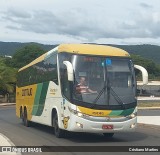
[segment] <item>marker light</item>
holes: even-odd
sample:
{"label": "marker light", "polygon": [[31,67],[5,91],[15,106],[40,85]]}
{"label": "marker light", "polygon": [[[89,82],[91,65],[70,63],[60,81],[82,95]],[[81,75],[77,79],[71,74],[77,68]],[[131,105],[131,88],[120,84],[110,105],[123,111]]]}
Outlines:
{"label": "marker light", "polygon": [[134,124],[136,123],[132,124],[131,123],[130,128],[135,128],[136,124]]}

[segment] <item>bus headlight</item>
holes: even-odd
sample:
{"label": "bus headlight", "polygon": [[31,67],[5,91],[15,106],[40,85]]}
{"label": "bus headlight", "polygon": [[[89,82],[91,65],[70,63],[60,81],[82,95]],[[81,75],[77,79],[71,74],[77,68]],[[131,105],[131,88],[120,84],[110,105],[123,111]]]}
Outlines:
{"label": "bus headlight", "polygon": [[69,107],[68,106],[69,111],[74,114],[78,116],[78,117],[82,117],[85,118],[89,116],[76,110],[74,110]]}
{"label": "bus headlight", "polygon": [[137,112],[133,112],[131,115],[125,116],[130,119],[137,117],[135,116],[137,116]]}
{"label": "bus headlight", "polygon": [[132,118],[136,117],[137,116],[137,112],[135,113],[133,113],[129,116]]}
{"label": "bus headlight", "polygon": [[83,114],[79,112],[76,114],[80,117],[84,116],[83,115]]}
{"label": "bus headlight", "polygon": [[136,107],[133,112],[133,113],[125,117],[127,118],[132,119],[136,117],[137,115],[137,107]]}

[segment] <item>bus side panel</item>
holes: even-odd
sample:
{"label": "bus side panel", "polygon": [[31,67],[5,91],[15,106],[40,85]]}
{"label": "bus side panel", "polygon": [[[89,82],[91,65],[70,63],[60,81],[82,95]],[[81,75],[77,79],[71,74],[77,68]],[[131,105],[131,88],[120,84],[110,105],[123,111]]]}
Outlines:
{"label": "bus side panel", "polygon": [[34,103],[35,96],[37,87],[36,83],[35,85],[34,85],[23,87],[18,88],[17,86],[16,91],[16,113],[17,117],[20,117],[20,110],[22,107],[22,111],[23,113],[25,106],[27,110],[28,120],[31,120],[32,115],[32,111]]}
{"label": "bus side panel", "polygon": [[21,100],[22,96],[19,94],[21,93],[21,89],[20,88],[16,87],[16,116],[20,118],[20,107],[22,107],[22,103]]}
{"label": "bus side panel", "polygon": [[22,107],[22,113],[24,110],[24,106],[28,104],[28,96],[25,96],[25,90],[29,89],[27,88],[29,87],[16,87],[16,113],[17,117],[21,118],[20,117],[20,110]]}
{"label": "bus side panel", "polygon": [[52,124],[52,109],[55,108],[57,110],[58,116],[62,117],[61,116],[63,113],[63,106],[62,108],[63,99],[61,95],[60,87],[53,82],[52,81],[50,82],[49,83],[47,88],[47,85],[43,83],[44,87],[42,88],[37,89],[37,91],[35,99],[34,107],[32,113],[32,117],[31,121],[51,126]]}
{"label": "bus side panel", "polygon": [[28,104],[26,106],[27,108],[28,120],[31,120],[32,116],[32,111],[34,107],[35,98],[37,90],[37,84],[29,86],[28,85],[28,89],[30,93],[29,92],[28,99]]}

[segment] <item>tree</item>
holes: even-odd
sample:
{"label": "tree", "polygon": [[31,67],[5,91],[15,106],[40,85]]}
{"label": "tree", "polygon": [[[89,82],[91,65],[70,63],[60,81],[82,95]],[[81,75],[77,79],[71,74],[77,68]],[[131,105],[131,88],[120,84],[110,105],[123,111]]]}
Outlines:
{"label": "tree", "polygon": [[16,77],[17,69],[12,68],[5,65],[7,64],[3,63],[5,62],[5,58],[0,58],[0,93],[2,96],[3,94],[5,98],[5,102],[7,102],[9,95],[9,94],[13,94],[15,93]]}
{"label": "tree", "polygon": [[[138,55],[133,54],[133,55],[130,56],[132,57],[134,64],[135,64],[143,66],[148,71],[149,75],[149,79],[155,80],[159,80],[160,78],[160,66],[153,62],[152,60],[144,58]],[[140,76],[139,71],[136,70],[136,74],[139,80]]]}
{"label": "tree", "polygon": [[13,56],[12,60],[8,63],[10,65],[8,66],[13,66],[15,68],[20,68],[26,65],[41,55],[45,53],[45,51],[37,45],[35,44],[29,44],[31,45],[26,45],[25,47],[18,49],[14,55]]}

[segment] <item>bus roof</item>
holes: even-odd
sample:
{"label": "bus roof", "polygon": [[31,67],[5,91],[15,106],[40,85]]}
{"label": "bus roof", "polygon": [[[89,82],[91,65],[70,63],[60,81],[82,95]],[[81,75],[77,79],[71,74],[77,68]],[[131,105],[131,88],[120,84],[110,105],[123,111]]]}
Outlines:
{"label": "bus roof", "polygon": [[82,54],[93,55],[110,56],[116,56],[129,57],[130,55],[125,51],[121,49],[114,47],[102,45],[92,44],[60,44],[58,48],[58,52],[65,52],[77,54]]}
{"label": "bus roof", "polygon": [[65,52],[69,53],[78,54],[95,55],[104,56],[114,56],[125,57],[129,57],[130,55],[125,51],[121,49],[114,47],[102,45],[90,44],[60,44],[59,46],[47,52],[36,59],[27,65],[18,70],[21,71],[41,61],[45,59],[46,57],[55,52],[55,49],[58,49],[56,50],[59,54],[61,52]]}

